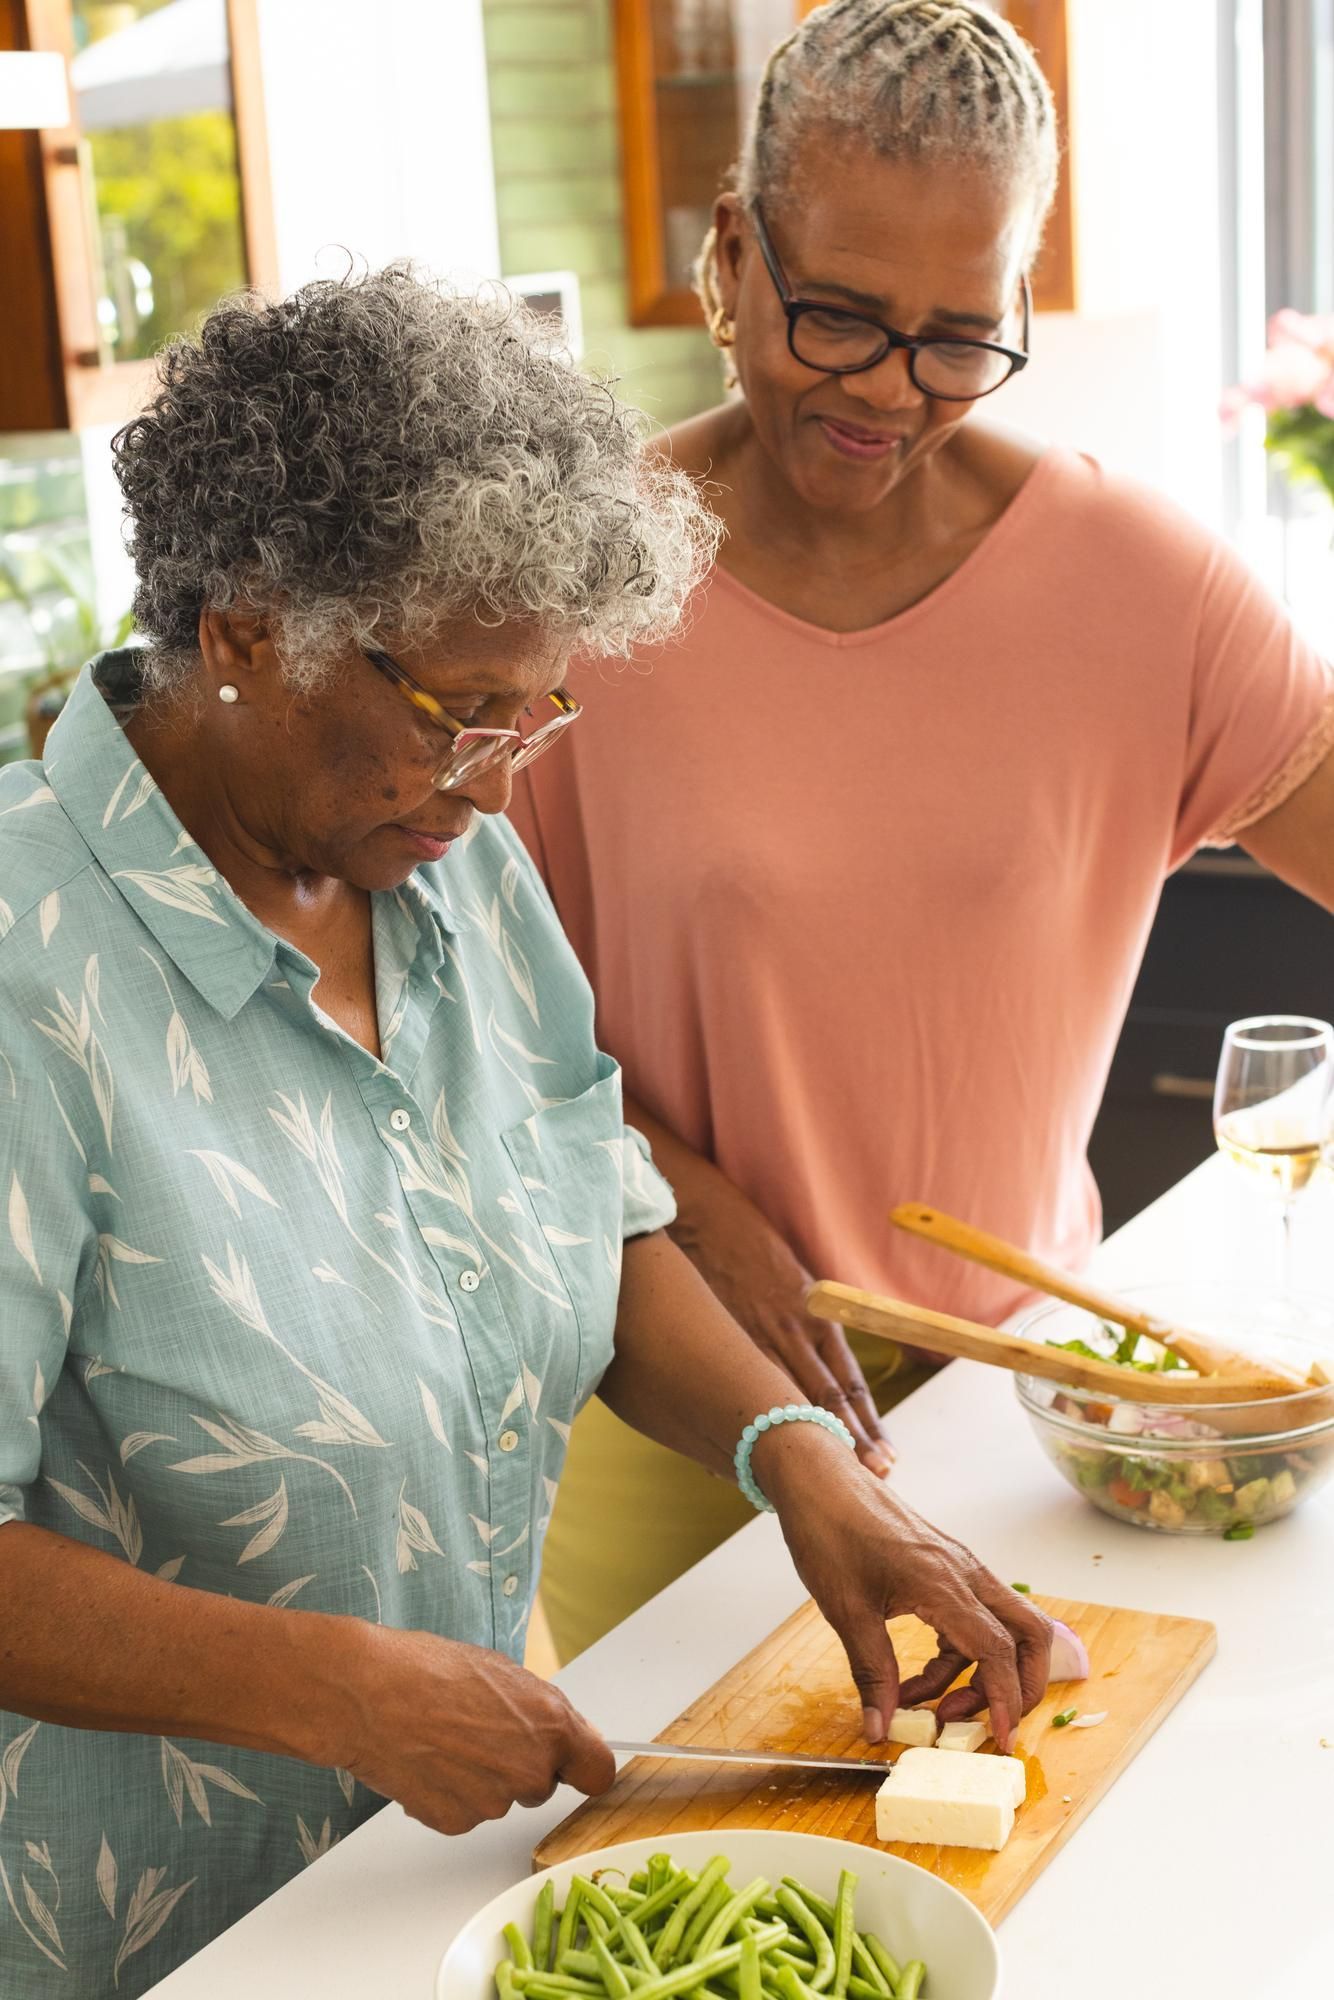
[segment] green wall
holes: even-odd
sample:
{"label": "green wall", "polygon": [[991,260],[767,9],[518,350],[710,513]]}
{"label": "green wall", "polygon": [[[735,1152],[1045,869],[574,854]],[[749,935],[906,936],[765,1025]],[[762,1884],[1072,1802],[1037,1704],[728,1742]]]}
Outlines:
{"label": "green wall", "polygon": [[483,0],[502,264],[507,274],[570,269],[580,278],[587,364],[612,370],[620,379],[620,392],[665,425],[721,399],[719,362],[702,329],[631,329],[627,323],[625,259],[610,0]]}

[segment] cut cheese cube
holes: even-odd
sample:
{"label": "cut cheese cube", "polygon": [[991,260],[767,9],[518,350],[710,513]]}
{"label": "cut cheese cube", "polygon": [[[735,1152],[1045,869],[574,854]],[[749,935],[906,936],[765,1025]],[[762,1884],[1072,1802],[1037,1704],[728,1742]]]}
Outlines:
{"label": "cut cheese cube", "polygon": [[876,1797],[877,1838],[885,1842],[961,1846],[993,1850],[1002,1849],[1012,1830],[1016,1806],[1023,1801],[1027,1784],[1020,1759],[996,1756],[940,1757],[922,1748],[906,1749]]}
{"label": "cut cheese cube", "polygon": [[965,1720],[949,1722],[941,1726],[936,1747],[943,1750],[970,1752],[977,1751],[990,1735],[989,1723],[980,1717]]}
{"label": "cut cheese cube", "polygon": [[887,1735],[890,1742],[919,1747],[928,1747],[935,1744],[937,1735],[937,1723],[934,1711],[929,1708],[896,1709],[890,1720]]}

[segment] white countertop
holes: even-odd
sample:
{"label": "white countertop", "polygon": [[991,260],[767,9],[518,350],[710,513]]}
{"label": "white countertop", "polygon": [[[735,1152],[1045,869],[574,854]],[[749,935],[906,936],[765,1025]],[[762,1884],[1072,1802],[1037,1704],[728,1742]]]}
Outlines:
{"label": "white countertop", "polygon": [[[1329,1861],[1334,1839],[1334,1730],[1334,1487],[1247,1543],[1165,1537],[1118,1524],[1082,1504],[1042,1457],[1003,1373],[957,1362],[893,1413],[901,1491],[921,1511],[968,1543],[1001,1575],[1058,1595],[1212,1619],[1220,1632],[1217,1658],[1001,1927],[1008,1993],[1020,2000],[1189,2000],[1245,1991],[1248,2000],[1311,2000],[1334,1991],[1334,1914]],[[429,2000],[436,1964],[455,1931],[484,1901],[528,1872],[533,1844],[578,1801],[566,1790],[545,1806],[448,1841],[389,1807],[153,1990],[174,2000]],[[803,1600],[773,1520],[758,1519],[565,1670],[561,1685],[608,1736],[649,1739]],[[1209,1276],[1273,1279],[1278,1217],[1263,1193],[1214,1160],[1102,1247],[1095,1269],[1111,1283]],[[1334,1297],[1334,1188],[1321,1184],[1307,1195],[1297,1221],[1297,1289]]]}

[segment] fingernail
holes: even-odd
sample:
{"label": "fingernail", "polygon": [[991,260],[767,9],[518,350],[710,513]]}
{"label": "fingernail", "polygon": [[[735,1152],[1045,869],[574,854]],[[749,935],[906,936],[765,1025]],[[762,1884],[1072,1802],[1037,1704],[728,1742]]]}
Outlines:
{"label": "fingernail", "polygon": [[870,1468],[881,1478],[887,1478],[892,1471],[896,1462],[893,1452],[882,1445],[876,1445],[872,1450],[869,1457]]}
{"label": "fingernail", "polygon": [[882,1713],[878,1707],[866,1707],[863,1712],[865,1741],[873,1744],[882,1741],[885,1733]]}

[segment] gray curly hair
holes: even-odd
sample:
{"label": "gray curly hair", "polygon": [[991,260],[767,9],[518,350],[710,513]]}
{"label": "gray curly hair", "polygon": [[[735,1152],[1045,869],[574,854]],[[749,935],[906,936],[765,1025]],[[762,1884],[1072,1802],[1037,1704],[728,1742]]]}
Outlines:
{"label": "gray curly hair", "polygon": [[[787,191],[800,143],[813,131],[854,138],[879,156],[896,160],[951,161],[1000,175],[1031,198],[1032,220],[1027,256],[1036,256],[1058,182],[1059,146],[1053,96],[1032,49],[1012,26],[981,0],[832,0],[812,12],[769,56],[750,118],[743,152],[724,184],[748,203]],[[725,323],[717,281],[716,236],[710,230],[695,268],[695,283],[711,332],[720,345]]]}
{"label": "gray curly hair", "polygon": [[540,621],[571,630],[581,650],[610,656],[670,634],[716,545],[717,527],[687,478],[645,447],[640,416],[553,350],[548,331],[500,289],[475,297],[457,295],[406,265],[308,284],[277,304],[246,294],[219,303],[192,339],[177,340],[162,354],[156,399],[112,441],[137,575],[135,622],[152,643],[145,664],[146,685],[161,692],[181,687],[197,667],[201,609],[253,608],[269,618],[286,674],[296,687],[311,687],[352,647],[427,639],[451,618]]}

